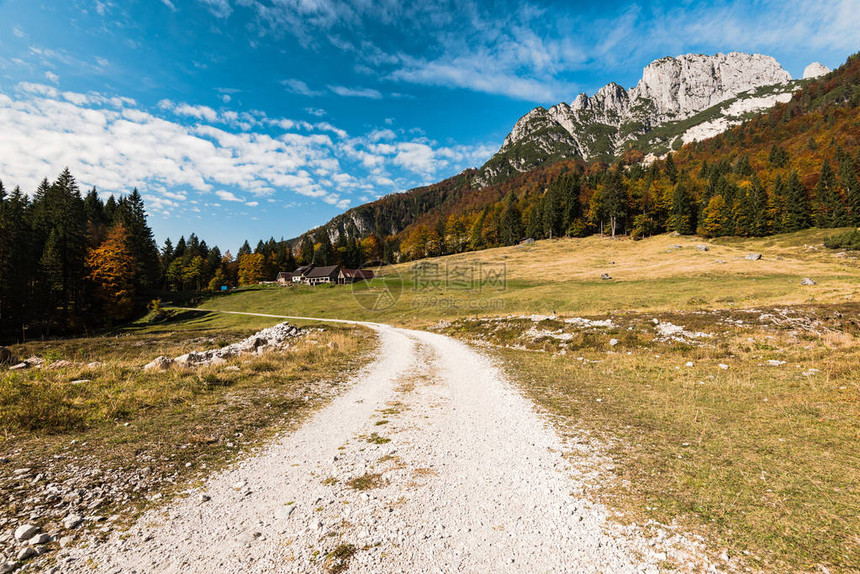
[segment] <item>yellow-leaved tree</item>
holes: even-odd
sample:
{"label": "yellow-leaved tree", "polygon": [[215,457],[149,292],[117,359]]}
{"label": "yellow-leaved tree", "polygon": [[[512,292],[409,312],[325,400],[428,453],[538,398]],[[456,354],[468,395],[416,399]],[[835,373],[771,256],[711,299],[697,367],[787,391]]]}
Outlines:
{"label": "yellow-leaved tree", "polygon": [[255,284],[263,280],[264,276],[264,269],[265,259],[263,254],[259,253],[250,253],[239,256],[238,277],[240,285],[246,285]]}
{"label": "yellow-leaved tree", "polygon": [[104,241],[96,247],[89,250],[86,259],[86,263],[89,270],[89,277],[96,286],[98,298],[102,302],[106,316],[112,320],[124,320],[131,314],[133,306],[136,261],[128,246],[128,233],[122,223],[118,223],[109,230]]}

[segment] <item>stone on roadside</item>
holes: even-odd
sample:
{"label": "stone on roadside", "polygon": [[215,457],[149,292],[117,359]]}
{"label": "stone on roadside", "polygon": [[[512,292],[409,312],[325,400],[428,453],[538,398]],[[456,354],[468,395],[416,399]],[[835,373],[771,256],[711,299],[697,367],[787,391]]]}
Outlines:
{"label": "stone on roadside", "polygon": [[155,359],[143,367],[143,371],[158,370],[165,370],[169,368],[175,362],[168,357],[164,356],[160,356]]}
{"label": "stone on roadside", "polygon": [[745,256],[746,261],[747,260],[757,261],[762,259],[762,254],[758,253],[750,253]]}
{"label": "stone on roadside", "polygon": [[38,533],[40,529],[39,527],[31,524],[23,524],[16,529],[14,535],[15,539],[22,542],[27,541]]}
{"label": "stone on roadside", "polygon": [[810,278],[806,277],[801,280],[800,284],[803,286],[812,286],[817,285],[817,282]]}

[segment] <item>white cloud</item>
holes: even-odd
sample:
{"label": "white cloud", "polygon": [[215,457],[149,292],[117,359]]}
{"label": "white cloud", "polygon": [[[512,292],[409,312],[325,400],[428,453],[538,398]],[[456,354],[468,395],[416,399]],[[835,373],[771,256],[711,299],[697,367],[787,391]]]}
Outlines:
{"label": "white cloud", "polygon": [[233,10],[229,0],[197,0],[208,8],[212,14],[219,18],[227,18],[232,14]]}
{"label": "white cloud", "polygon": [[289,92],[301,95],[312,97],[318,96],[322,94],[322,92],[311,90],[305,81],[293,78],[283,80],[280,82]]}
{"label": "white cloud", "polygon": [[[160,116],[139,106],[133,99],[95,93],[62,92],[45,84],[19,83],[14,96],[0,92],[0,124],[4,129],[0,144],[0,171],[7,186],[18,185],[32,193],[43,177],[52,178],[68,165],[84,189],[93,185],[108,193],[120,193],[137,186],[146,194],[149,209],[164,216],[177,217],[191,209],[200,195],[208,195],[222,202],[257,207],[262,200],[294,193],[341,208],[353,204],[354,197],[377,196],[415,186],[431,177],[441,177],[484,161],[493,151],[490,147],[442,146],[429,140],[387,130],[377,130],[356,137],[328,122],[312,123],[266,117],[262,112],[216,111],[208,107],[164,100],[156,106],[159,112],[197,119],[192,126]],[[250,124],[237,131],[229,120]],[[254,122],[259,131],[251,131],[250,122]]]}
{"label": "white cloud", "polygon": [[161,0],[162,3],[172,11],[175,12],[178,10],[171,0]]}
{"label": "white cloud", "polygon": [[57,84],[59,83],[59,76],[56,74],[50,71],[46,71],[44,75],[45,75],[45,78],[54,83]]}
{"label": "white cloud", "polygon": [[342,86],[331,86],[330,84],[329,88],[332,92],[340,96],[347,97],[357,97],[373,99],[382,99],[382,94],[378,90],[370,88],[353,88]]}
{"label": "white cloud", "polygon": [[307,113],[316,117],[321,117],[325,116],[328,112],[324,109],[318,108],[304,108]]}
{"label": "white cloud", "polygon": [[16,26],[14,27],[13,28],[13,33],[16,37],[21,38],[27,37],[26,36],[26,34],[20,27]]}
{"label": "white cloud", "polygon": [[223,201],[238,202],[243,202],[244,200],[238,197],[230,191],[219,190],[214,193]]}

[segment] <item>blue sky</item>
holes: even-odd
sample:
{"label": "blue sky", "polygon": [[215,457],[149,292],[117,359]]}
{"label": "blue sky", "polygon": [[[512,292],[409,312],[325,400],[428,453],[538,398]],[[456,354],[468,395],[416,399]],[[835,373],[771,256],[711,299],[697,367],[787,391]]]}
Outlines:
{"label": "blue sky", "polygon": [[144,195],[158,241],[192,232],[234,252],[243,239],[293,237],[347,209],[380,196],[442,179],[487,161],[516,120],[533,107],[571,100],[580,92],[592,93],[611,80],[631,88],[648,62],[667,55],[744,51],[771,54],[796,78],[812,60],[834,68],[860,48],[860,0],[617,3],[500,1],[400,2],[381,0],[0,0],[0,178],[7,187],[18,185],[30,193],[42,177],[53,179],[64,166],[70,167],[83,187],[96,186],[105,193],[123,193],[136,185]]}

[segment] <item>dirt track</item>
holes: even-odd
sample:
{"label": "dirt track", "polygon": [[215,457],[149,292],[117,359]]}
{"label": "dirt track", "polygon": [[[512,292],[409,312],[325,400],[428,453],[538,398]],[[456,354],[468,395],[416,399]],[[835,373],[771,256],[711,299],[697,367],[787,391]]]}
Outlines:
{"label": "dirt track", "polygon": [[668,556],[676,564],[686,564],[692,544],[681,536],[659,542],[645,539],[637,529],[617,527],[607,520],[607,510],[585,499],[582,469],[573,469],[562,456],[567,447],[527,400],[518,394],[491,360],[448,336],[367,323],[381,336],[379,358],[357,377],[351,389],[290,434],[283,436],[233,469],[212,476],[200,491],[143,516],[133,528],[96,548],[66,549],[57,563],[76,571],[127,572],[307,572],[337,570],[340,565],[356,572],[655,572]]}

